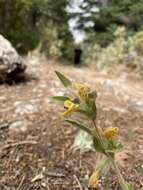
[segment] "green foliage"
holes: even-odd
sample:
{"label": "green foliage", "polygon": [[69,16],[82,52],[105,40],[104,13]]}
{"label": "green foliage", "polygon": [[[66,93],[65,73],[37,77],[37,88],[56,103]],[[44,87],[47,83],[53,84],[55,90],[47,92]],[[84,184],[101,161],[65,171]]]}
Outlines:
{"label": "green foliage", "polygon": [[36,3],[32,3],[34,2],[31,0],[21,0],[23,1],[15,0],[6,0],[8,1],[3,0],[1,1],[0,2],[0,26],[1,24],[0,33],[3,35],[7,38],[15,45],[18,50],[24,53],[31,49],[35,48],[39,41],[39,31],[37,26],[33,19],[34,10],[36,7]]}
{"label": "green foliage", "polygon": [[[115,37],[111,34],[119,27],[123,27],[122,26],[126,28],[128,33],[132,34],[137,32],[138,31],[142,30],[143,10],[143,5],[142,0],[134,1],[136,0],[124,0],[120,1],[118,0],[114,0],[110,1],[110,0],[103,1],[97,0],[99,1],[89,0],[84,0],[81,6],[81,8],[83,11],[83,13],[79,15],[78,16],[80,17],[79,22],[79,28],[84,30],[87,34],[91,32],[94,36],[94,41],[104,47],[106,46],[113,41]],[[89,22],[92,22],[92,25],[88,25]],[[88,16],[84,16],[84,15],[88,13]],[[76,16],[78,15],[76,14],[74,15]]]}
{"label": "green foliage", "polygon": [[134,188],[132,184],[127,182],[126,185],[127,183],[128,189],[129,190],[134,190]]}
{"label": "green foliage", "polygon": [[63,102],[62,103],[70,98],[63,96],[54,96],[53,99],[59,102]]}
{"label": "green foliage", "polygon": [[89,51],[85,52],[84,53],[84,59],[86,64],[94,64],[97,68],[101,68],[100,69],[104,67],[109,68],[115,68],[121,64],[128,67],[132,69],[136,69],[140,72],[142,72],[142,69],[139,69],[142,67],[143,49],[143,31],[140,31],[136,33],[136,34],[132,36],[128,36],[127,30],[123,27],[119,27],[113,34],[115,37],[114,41],[104,48],[99,47],[95,42],[88,44],[90,43],[83,43],[83,46],[88,46],[87,50]]}
{"label": "green foliage", "polygon": [[108,170],[110,165],[111,165],[111,160],[107,158],[105,159],[101,159],[97,165],[96,164],[96,169],[95,170],[101,171],[99,172],[103,174],[107,171],[105,170]]}
{"label": "green foliage", "polygon": [[100,61],[98,63],[103,66],[104,65],[113,66],[118,64],[122,62],[123,61],[123,57],[126,52],[127,44],[129,42],[125,41],[126,36],[125,29],[125,28],[121,27],[123,28],[119,28],[114,32],[114,36],[117,38],[108,46],[106,47],[108,48],[103,48],[99,54],[97,59]]}
{"label": "green foliage", "polygon": [[75,126],[82,130],[86,132],[90,135],[92,135],[92,131],[87,127],[80,123],[74,120],[66,119],[65,120],[65,121],[73,125],[74,126]]}
{"label": "green foliage", "polygon": [[71,60],[73,48],[74,48],[73,38],[71,32],[70,33],[68,24],[69,18],[68,14],[65,10],[69,2],[69,0],[62,0],[58,1],[54,0],[48,0],[48,4],[47,8],[46,13],[44,12],[45,18],[44,16],[44,21],[42,24],[41,29],[42,27],[41,36],[41,52],[45,52],[47,56],[54,58],[58,58],[56,59],[63,58],[69,60]]}
{"label": "green foliage", "polygon": [[61,56],[62,56],[61,50],[62,40],[58,39],[58,32],[56,27],[53,27],[53,24],[48,23],[46,29],[45,26],[43,28],[41,40],[40,49],[41,52],[45,52],[45,54],[49,57],[55,58],[55,59],[60,57]]}
{"label": "green foliage", "polygon": [[68,25],[68,21],[69,17],[65,9],[68,3],[68,0],[62,0],[58,1],[54,0],[13,0],[0,0],[0,33],[5,36],[9,40],[10,40],[20,53],[26,53],[40,46],[40,52],[45,52],[47,56],[54,58],[59,58],[64,57],[65,59],[69,59],[71,55],[71,48],[73,48],[72,40],[72,36],[69,30]]}

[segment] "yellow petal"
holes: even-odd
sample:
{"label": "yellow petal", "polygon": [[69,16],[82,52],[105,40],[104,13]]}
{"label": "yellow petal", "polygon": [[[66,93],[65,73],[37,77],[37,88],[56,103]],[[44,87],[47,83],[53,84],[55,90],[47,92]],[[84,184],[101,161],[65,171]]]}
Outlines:
{"label": "yellow petal", "polygon": [[99,178],[100,176],[98,171],[97,171],[93,172],[93,173],[90,178],[89,181],[89,187],[92,188],[96,188],[98,184]]}
{"label": "yellow petal", "polygon": [[82,86],[83,88],[83,85],[79,83],[73,83],[72,85],[73,89],[78,91]]}
{"label": "yellow petal", "polygon": [[108,140],[112,140],[113,138],[114,137],[118,134],[119,130],[119,128],[115,127],[108,127],[110,128],[106,128],[104,131],[104,135]]}
{"label": "yellow petal", "polygon": [[72,85],[73,89],[77,91],[79,96],[82,100],[86,100],[87,99],[90,92],[90,88],[88,86],[78,83],[73,83]]}
{"label": "yellow petal", "polygon": [[74,103],[71,101],[70,100],[66,100],[64,103],[64,107],[68,108],[72,106]]}
{"label": "yellow petal", "polygon": [[72,102],[68,100],[67,99],[64,103],[64,105],[67,109],[68,108],[65,112],[61,113],[63,114],[61,115],[65,117],[70,115],[74,112],[78,110],[79,106],[79,104],[75,104]]}
{"label": "yellow petal", "polygon": [[73,112],[72,109],[68,109],[60,115],[63,115],[61,116],[67,117],[68,116]]}
{"label": "yellow petal", "polygon": [[79,93],[80,98],[83,100],[89,99],[88,98],[90,90],[90,88],[85,86],[84,86],[80,88],[78,93]]}

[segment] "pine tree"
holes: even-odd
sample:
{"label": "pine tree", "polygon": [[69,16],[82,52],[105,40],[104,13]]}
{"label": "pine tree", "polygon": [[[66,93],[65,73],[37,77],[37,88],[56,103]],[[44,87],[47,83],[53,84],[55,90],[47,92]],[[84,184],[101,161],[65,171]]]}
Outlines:
{"label": "pine tree", "polygon": [[[112,41],[114,37],[112,34],[117,28],[119,26],[125,26],[130,35],[142,29],[143,27],[143,5],[142,0],[137,0],[139,1],[133,0],[121,0],[123,1],[115,0],[84,0],[81,6],[82,12],[84,13],[80,14],[79,24],[79,28],[84,30],[88,33],[94,33],[95,35],[96,40],[100,45],[105,46]],[[92,23],[93,24],[88,26],[88,23]],[[85,16],[85,12],[87,14],[88,12],[88,16]]]}

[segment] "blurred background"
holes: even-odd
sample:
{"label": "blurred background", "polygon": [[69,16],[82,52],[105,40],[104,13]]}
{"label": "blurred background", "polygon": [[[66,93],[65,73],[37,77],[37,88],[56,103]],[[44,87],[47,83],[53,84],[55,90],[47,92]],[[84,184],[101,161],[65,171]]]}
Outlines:
{"label": "blurred background", "polygon": [[[96,101],[97,109],[97,126],[102,127],[119,127],[119,140],[124,146],[123,151],[117,154],[117,160],[120,168],[126,180],[132,182],[136,190],[143,190],[143,74],[143,0],[0,0],[0,190],[89,190],[88,185],[89,178],[93,171],[98,160],[96,153],[92,151],[91,143],[85,135],[83,140],[77,136],[78,130],[64,123],[59,115],[63,112],[64,108],[58,105],[52,98],[54,96],[67,96],[67,92],[61,84],[55,74],[55,70],[59,71],[74,81],[82,83],[97,91],[97,97]],[[99,181],[98,190],[121,190],[117,183],[117,177],[111,168],[108,174],[105,174]],[[85,151],[80,151],[82,147]]]}
{"label": "blurred background", "polygon": [[141,0],[136,1],[134,0],[125,0],[121,1],[115,0],[61,0],[59,1],[53,0],[0,0],[0,33],[12,43],[19,53],[25,55],[35,50],[35,49],[46,56],[51,59],[61,60],[66,63],[73,63],[74,57],[74,50],[77,48],[82,50],[82,63],[86,65],[94,64],[98,68],[105,66],[114,66],[121,63],[132,68],[142,67],[142,58],[143,49],[142,45],[143,39],[143,4]]}

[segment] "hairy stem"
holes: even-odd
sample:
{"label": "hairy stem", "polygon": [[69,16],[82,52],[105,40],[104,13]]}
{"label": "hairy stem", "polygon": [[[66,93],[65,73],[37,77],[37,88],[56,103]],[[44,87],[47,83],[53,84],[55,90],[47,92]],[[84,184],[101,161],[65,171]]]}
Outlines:
{"label": "hairy stem", "polygon": [[96,123],[95,120],[92,120],[94,127],[96,131],[96,133],[100,142],[100,143],[102,146],[104,153],[105,154],[106,154],[107,157],[106,151],[105,153],[104,147],[105,147],[103,140],[103,139],[99,130],[97,126],[96,127]]}
{"label": "hairy stem", "polygon": [[128,188],[124,179],[120,171],[120,170],[115,161],[115,159],[113,159],[112,162],[117,174],[119,182],[120,185],[123,190],[128,190]]}

